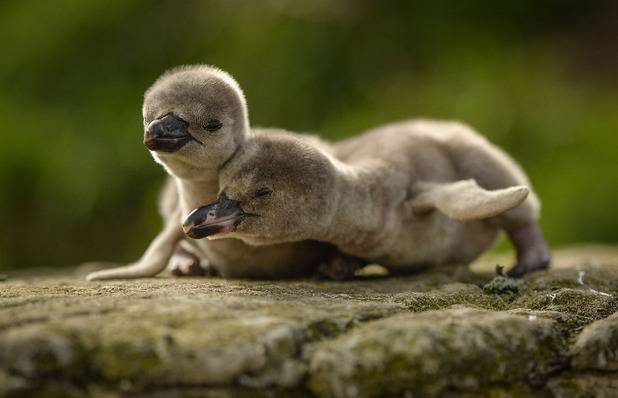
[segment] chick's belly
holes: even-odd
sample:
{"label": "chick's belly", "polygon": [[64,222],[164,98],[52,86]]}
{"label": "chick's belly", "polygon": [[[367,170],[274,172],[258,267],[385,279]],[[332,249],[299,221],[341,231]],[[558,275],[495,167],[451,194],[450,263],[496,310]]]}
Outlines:
{"label": "chick's belly", "polygon": [[314,242],[301,242],[290,244],[282,244],[267,246],[254,246],[248,245],[239,240],[230,238],[210,241],[206,239],[197,241],[196,244],[205,259],[225,277],[274,278],[296,276],[302,276],[311,272],[319,264],[322,254],[322,246]]}
{"label": "chick's belly", "polygon": [[498,236],[499,228],[490,222],[486,221],[471,221],[473,222],[462,223],[463,227],[460,233],[461,237],[457,241],[457,246],[452,249],[454,257],[448,260],[451,262],[470,263],[477,259],[484,252],[492,246]]}
{"label": "chick's belly", "polygon": [[229,238],[224,239],[212,240],[205,239],[198,240],[197,245],[205,258],[216,266],[240,266],[250,262],[259,264],[264,256],[256,247],[250,246],[237,239]]}
{"label": "chick's belly", "polygon": [[399,245],[391,249],[391,254],[389,260],[393,269],[412,269],[429,265],[453,263],[468,263],[474,260],[491,245],[497,235],[497,228],[484,221],[460,222],[449,219],[441,214],[437,213],[432,216],[420,220],[407,226],[401,236]]}

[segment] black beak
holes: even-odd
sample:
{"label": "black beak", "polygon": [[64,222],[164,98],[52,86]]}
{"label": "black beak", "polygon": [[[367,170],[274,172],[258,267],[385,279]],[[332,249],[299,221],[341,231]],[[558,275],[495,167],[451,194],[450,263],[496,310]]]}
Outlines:
{"label": "black beak", "polygon": [[148,126],[144,135],[144,144],[149,150],[172,153],[177,151],[190,141],[194,140],[198,142],[187,130],[189,123],[171,114],[169,114],[161,118],[154,120]]}
{"label": "black beak", "polygon": [[212,235],[225,232],[231,232],[235,231],[243,216],[247,215],[242,210],[238,201],[228,199],[224,192],[222,193],[217,201],[194,210],[188,215],[183,224],[183,230],[186,235],[194,239],[200,239]]}

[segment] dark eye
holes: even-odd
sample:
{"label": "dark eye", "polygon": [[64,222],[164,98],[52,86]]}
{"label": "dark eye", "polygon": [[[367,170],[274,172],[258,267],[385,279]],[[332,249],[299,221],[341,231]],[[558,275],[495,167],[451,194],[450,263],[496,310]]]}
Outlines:
{"label": "dark eye", "polygon": [[256,198],[263,197],[270,195],[273,192],[272,189],[264,187],[259,189],[255,192],[255,196]]}
{"label": "dark eye", "polygon": [[222,126],[222,124],[219,120],[213,119],[211,120],[209,120],[207,124],[204,127],[206,130],[211,132],[219,130]]}

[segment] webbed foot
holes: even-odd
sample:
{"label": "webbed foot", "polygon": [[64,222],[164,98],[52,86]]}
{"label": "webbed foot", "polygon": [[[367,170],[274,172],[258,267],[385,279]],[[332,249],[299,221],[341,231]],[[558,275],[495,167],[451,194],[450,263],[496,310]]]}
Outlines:
{"label": "webbed foot", "polygon": [[353,279],[356,271],[367,265],[364,261],[358,258],[346,255],[342,253],[336,253],[325,262],[320,264],[315,275],[317,279],[341,281]]}
{"label": "webbed foot", "polygon": [[191,276],[217,276],[218,274],[214,268],[208,265],[206,266],[202,266],[200,258],[196,255],[183,247],[179,246],[170,260],[169,265],[168,265],[171,275],[178,277]]}
{"label": "webbed foot", "polygon": [[506,231],[513,243],[515,247],[517,255],[517,264],[506,273],[511,277],[521,277],[527,273],[548,268],[551,260],[551,252],[543,237],[539,227],[536,223],[532,222],[521,225],[506,228]]}

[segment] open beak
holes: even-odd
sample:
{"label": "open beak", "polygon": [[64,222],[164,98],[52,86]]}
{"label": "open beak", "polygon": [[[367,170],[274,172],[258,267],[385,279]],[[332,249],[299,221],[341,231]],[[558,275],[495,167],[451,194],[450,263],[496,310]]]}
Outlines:
{"label": "open beak", "polygon": [[194,210],[188,215],[183,224],[183,230],[186,235],[194,239],[200,239],[215,234],[235,231],[243,216],[246,215],[242,210],[238,201],[231,200],[226,197],[225,193],[222,193],[217,201],[198,208]]}
{"label": "open beak", "polygon": [[150,151],[165,152],[171,153],[179,150],[190,141],[194,140],[198,142],[188,131],[189,123],[171,114],[169,114],[161,118],[152,121],[148,126],[144,134],[144,144]]}

